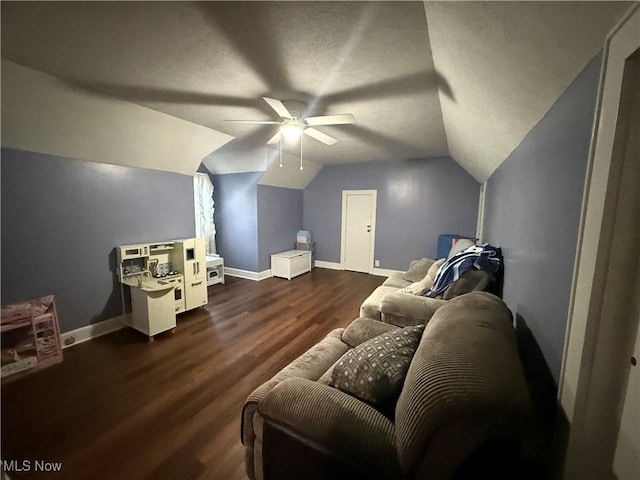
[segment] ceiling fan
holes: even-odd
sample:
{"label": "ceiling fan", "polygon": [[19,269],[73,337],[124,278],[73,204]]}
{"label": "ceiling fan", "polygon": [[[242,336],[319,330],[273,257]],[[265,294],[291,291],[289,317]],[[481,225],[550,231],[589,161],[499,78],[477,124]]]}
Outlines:
{"label": "ceiling fan", "polygon": [[256,124],[270,124],[279,125],[278,132],[266,143],[269,145],[279,143],[283,138],[292,139],[297,138],[304,134],[327,145],[332,145],[336,143],[336,139],[312,127],[314,126],[327,125],[352,124],[357,122],[355,117],[351,114],[328,115],[324,116],[304,117],[305,105],[301,103],[293,102],[286,102],[290,104],[290,109],[287,108],[282,101],[267,97],[263,97],[264,101],[281,117],[279,121],[228,120],[234,122]]}

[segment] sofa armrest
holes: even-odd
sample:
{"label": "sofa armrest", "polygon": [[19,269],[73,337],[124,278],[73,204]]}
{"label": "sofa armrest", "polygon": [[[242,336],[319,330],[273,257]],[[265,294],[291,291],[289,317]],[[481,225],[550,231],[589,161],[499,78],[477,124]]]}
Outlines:
{"label": "sofa armrest", "polygon": [[437,299],[410,294],[402,292],[393,292],[384,296],[381,302],[380,307],[383,322],[401,326],[407,326],[427,323],[438,308],[446,304],[446,300]]}
{"label": "sofa armrest", "polygon": [[[263,431],[267,433],[268,427],[272,426],[330,458],[338,459],[355,470],[362,470],[384,478],[393,478],[398,471],[394,425],[391,420],[369,405],[335,388],[305,379],[293,378],[284,381],[272,389],[258,405],[258,412],[264,419]],[[265,437],[263,443],[266,454],[269,439]],[[270,460],[263,458],[265,464]]]}
{"label": "sofa armrest", "polygon": [[244,446],[251,445],[255,437],[253,431],[253,418],[258,404],[270,390],[284,380],[294,377],[306,378],[312,380],[317,380],[348,350],[350,346],[340,340],[345,328],[339,328],[330,332],[327,336],[281,370],[269,380],[255,389],[248,397],[243,408],[241,424],[241,440]]}
{"label": "sofa armrest", "polygon": [[384,333],[397,329],[397,326],[368,318],[359,317],[351,322],[351,324],[346,328],[342,334],[342,341],[351,347],[355,347],[366,341]]}

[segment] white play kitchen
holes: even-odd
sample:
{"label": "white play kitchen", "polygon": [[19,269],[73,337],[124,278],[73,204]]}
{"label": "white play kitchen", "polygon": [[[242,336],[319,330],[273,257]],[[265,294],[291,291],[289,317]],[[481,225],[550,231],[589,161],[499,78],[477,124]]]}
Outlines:
{"label": "white play kitchen", "polygon": [[149,341],[153,341],[154,335],[169,330],[174,331],[176,324],[176,314],[202,306],[208,303],[207,284],[207,261],[204,238],[190,238],[162,242],[121,246],[117,247],[118,277],[123,287],[127,284],[131,289],[132,312],[130,326],[148,336]]}

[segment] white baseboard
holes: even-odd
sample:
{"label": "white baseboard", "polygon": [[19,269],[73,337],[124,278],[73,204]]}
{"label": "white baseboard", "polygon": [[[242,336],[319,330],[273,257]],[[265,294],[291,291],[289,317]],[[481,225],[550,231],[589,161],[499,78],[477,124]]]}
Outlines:
{"label": "white baseboard", "polygon": [[315,267],[330,269],[335,270],[343,270],[342,265],[339,263],[316,260],[315,263]]}
{"label": "white baseboard", "polygon": [[225,275],[257,281],[263,280],[272,276],[271,269],[260,272],[247,271],[245,270],[228,267],[224,268]]}
{"label": "white baseboard", "polygon": [[104,321],[89,325],[70,331],[61,333],[60,338],[61,344],[63,349],[85,342],[89,340],[112,332],[124,328],[126,325],[131,323],[131,314],[125,314]]}
{"label": "white baseboard", "polygon": [[258,272],[258,281],[266,279],[272,277],[272,274],[271,269],[266,270],[261,272]]}
{"label": "white baseboard", "polygon": [[372,275],[385,276],[387,277],[393,275],[391,274],[400,273],[405,273],[402,271],[394,270],[378,268],[374,268],[371,272]]}
{"label": "white baseboard", "polygon": [[[131,314],[129,313],[97,323],[88,325],[71,331],[61,333],[60,337],[62,348],[67,348],[87,341],[123,328],[128,325],[131,326]],[[272,277],[271,269],[260,272],[255,272],[227,267],[225,267],[225,275],[257,281]],[[315,267],[337,270],[343,270],[340,263],[320,261],[315,261]],[[387,276],[400,271],[376,268],[370,273],[374,275]]]}

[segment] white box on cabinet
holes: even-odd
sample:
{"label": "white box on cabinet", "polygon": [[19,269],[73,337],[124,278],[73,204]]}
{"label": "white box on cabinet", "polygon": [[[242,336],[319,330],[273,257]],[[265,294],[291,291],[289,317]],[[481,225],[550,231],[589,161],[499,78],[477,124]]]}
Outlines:
{"label": "white box on cabinet", "polygon": [[311,251],[295,250],[287,251],[271,255],[271,270],[272,276],[290,279],[307,272],[311,271]]}
{"label": "white box on cabinet", "polygon": [[296,241],[299,243],[310,243],[311,241],[311,235],[309,231],[307,230],[299,230],[297,233],[296,237]]}

